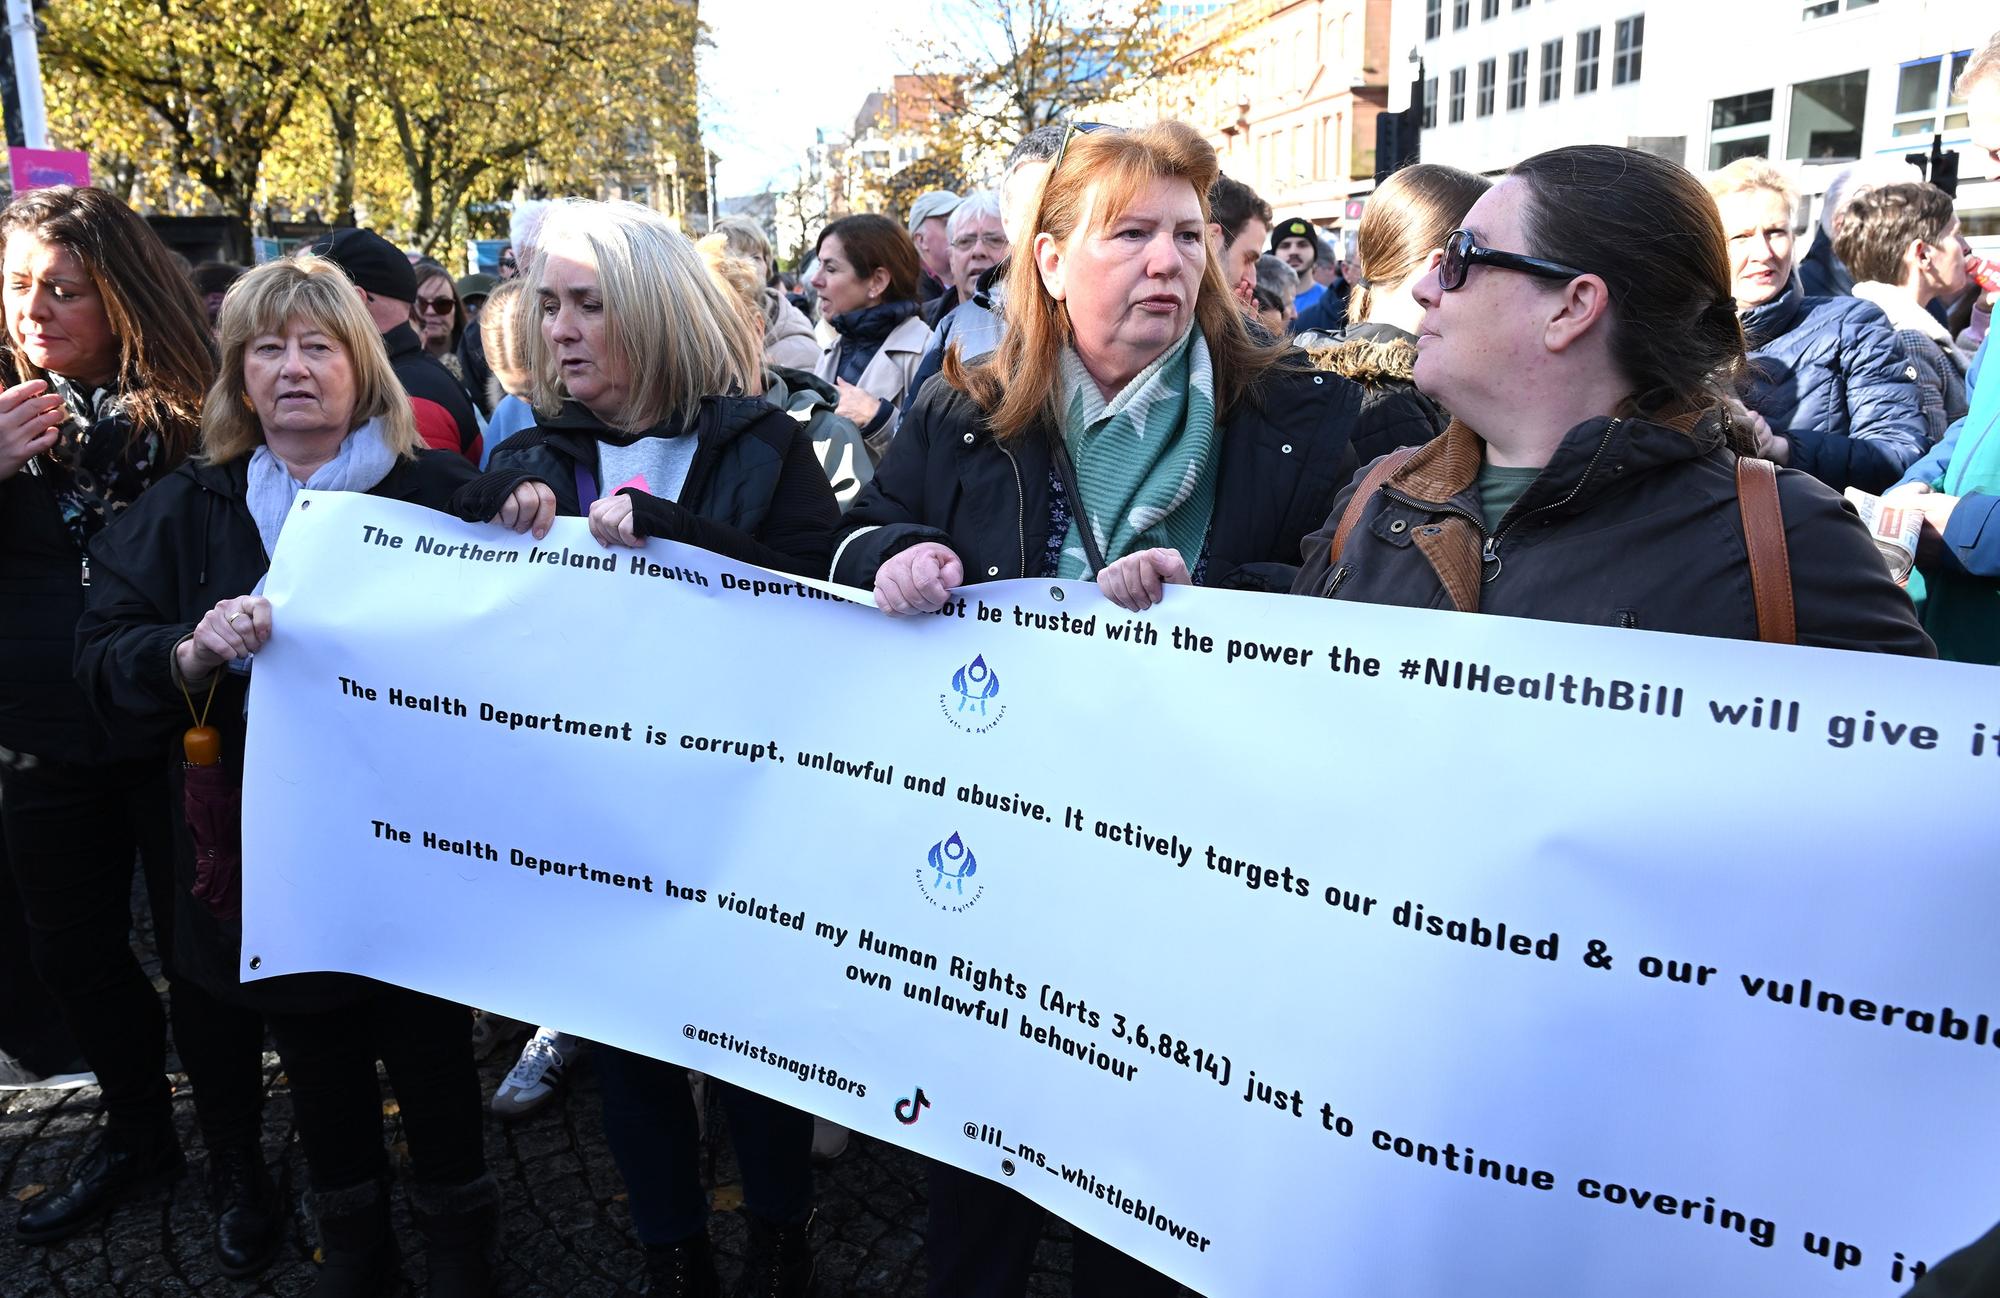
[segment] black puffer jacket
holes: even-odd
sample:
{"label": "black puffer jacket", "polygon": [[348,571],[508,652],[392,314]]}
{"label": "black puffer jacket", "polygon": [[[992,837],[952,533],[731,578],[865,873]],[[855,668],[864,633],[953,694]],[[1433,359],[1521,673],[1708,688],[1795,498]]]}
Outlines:
{"label": "black puffer jacket", "polygon": [[409,324],[402,324],[381,335],[393,370],[408,396],[432,401],[449,413],[458,427],[461,452],[476,463],[481,430],[472,404],[457,378],[440,362],[424,349],[421,338]]}
{"label": "black puffer jacket", "polygon": [[1363,386],[1363,401],[1352,440],[1360,463],[1367,463],[1402,446],[1422,445],[1443,430],[1449,421],[1441,407],[1413,386],[1413,369],[1416,358],[1415,335],[1387,324],[1360,324],[1333,335],[1302,335],[1300,341],[1317,368],[1351,380]]}
{"label": "black puffer jacket", "polygon": [[[634,528],[641,535],[685,543],[752,564],[817,579],[826,575],[840,513],[808,432],[782,411],[754,397],[705,397],[697,417],[697,446],[678,500],[665,500],[629,487],[620,491],[634,498]],[[510,438],[493,456],[488,470],[458,493],[451,508],[460,517],[474,522],[492,519],[515,488],[528,480],[544,481],[554,492],[560,517],[586,514],[578,484],[579,472],[596,482],[600,439],[627,443],[643,436],[678,436],[677,425],[631,435],[609,428],[574,401],[556,416]]]}
{"label": "black puffer jacket", "polygon": [[[1592,419],[1569,431],[1542,472],[1487,537],[1477,483],[1484,445],[1472,430],[1456,423],[1400,466],[1360,515],[1337,565],[1329,565],[1329,545],[1351,493],[1343,492],[1324,528],[1307,540],[1296,592],[1348,600],[1753,640],[1759,632],[1736,486],[1735,460],[1713,420],[1688,417],[1678,427],[1632,419]],[[1893,584],[1877,550],[1846,501],[1806,474],[1780,469],[1778,482],[1791,568],[1799,644],[1935,657],[1906,594]]]}
{"label": "black puffer jacket", "polygon": [[[835,581],[869,589],[883,561],[920,541],[949,545],[963,563],[967,583],[1041,575],[1049,530],[1052,463],[1049,433],[1034,434],[1002,447],[971,397],[940,380],[927,386],[871,482],[847,513],[834,566]],[[1348,437],[1361,403],[1360,387],[1332,375],[1274,369],[1224,417],[1204,585],[1283,590],[1289,585],[1298,540],[1323,518],[1327,504],[1352,473],[1356,462]]]}
{"label": "black puffer jacket", "polygon": [[[93,583],[76,638],[76,677],[105,719],[143,742],[173,772],[176,810],[180,805],[180,736],[194,722],[170,665],[173,648],[217,602],[251,593],[269,565],[246,499],[247,455],[221,466],[195,461],[184,464],[147,493],[92,545]],[[368,980],[337,974],[292,975],[243,985],[238,981],[241,923],[218,921],[191,893],[195,878],[192,838],[177,815],[175,966],[211,993],[230,1002],[262,1009],[309,1011],[344,1003],[366,992]],[[414,460],[400,460],[369,494],[440,509],[475,472],[465,460],[448,452],[424,450]],[[249,677],[225,670],[219,674],[207,720],[223,734],[223,762],[230,771],[242,772]]]}

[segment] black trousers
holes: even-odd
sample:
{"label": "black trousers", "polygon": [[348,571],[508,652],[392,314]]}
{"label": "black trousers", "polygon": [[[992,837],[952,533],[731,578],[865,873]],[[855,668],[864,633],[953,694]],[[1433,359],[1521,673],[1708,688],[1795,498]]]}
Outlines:
{"label": "black trousers", "polygon": [[[110,1137],[120,1142],[146,1142],[171,1130],[170,1094],[165,1075],[166,1015],[131,946],[134,857],[141,865],[159,951],[171,953],[175,899],[172,803],[165,768],[156,762],[86,766],[44,760],[7,771],[0,815],[10,865],[27,921],[32,962],[100,1084]],[[258,1015],[216,1000],[172,978],[171,959],[163,959],[173,991],[176,1040],[193,1085],[198,1117],[208,1144],[256,1138],[260,1122],[262,1029]]]}
{"label": "black trousers", "polygon": [[325,1193],[358,1186],[384,1175],[388,1169],[376,1060],[384,1063],[399,1106],[415,1181],[438,1186],[460,1185],[485,1174],[482,1095],[471,1044],[471,1015],[466,1007],[402,988],[373,984],[378,990],[355,1003],[323,1012],[269,1014],[270,1026],[290,1082],[294,1109],[313,1189]]}
{"label": "black trousers", "polygon": [[[1019,1193],[986,1178],[940,1163],[931,1163],[927,1245],[929,1267],[928,1298],[1019,1298],[1026,1293],[1034,1254],[1045,1220],[1045,1210]],[[1073,1232],[1071,1291],[1075,1298],[1173,1298],[1182,1291],[1176,1282],[1079,1229]]]}
{"label": "black trousers", "polygon": [[[52,995],[48,991],[33,967],[27,923],[8,859],[4,834],[0,834],[0,1053],[22,1062],[28,1069],[45,1076],[70,1070],[81,1061],[81,1053]],[[5,790],[0,787],[0,804],[4,804]]]}

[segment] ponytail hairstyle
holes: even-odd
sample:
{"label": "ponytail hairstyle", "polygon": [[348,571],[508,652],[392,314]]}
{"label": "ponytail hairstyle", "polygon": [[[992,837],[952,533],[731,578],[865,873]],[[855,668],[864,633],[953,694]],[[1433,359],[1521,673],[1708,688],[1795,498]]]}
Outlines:
{"label": "ponytail hairstyle", "polygon": [[[1610,353],[1633,388],[1619,412],[1644,418],[1725,404],[1740,386],[1746,371],[1745,340],[1735,306],[1727,245],[1715,204],[1701,182],[1682,167],[1650,154],[1616,146],[1579,144],[1544,152],[1519,163],[1509,174],[1528,188],[1524,226],[1531,253],[1599,274],[1610,290]],[[1749,432],[1724,421],[1737,450],[1748,450]]]}
{"label": "ponytail hairstyle", "polygon": [[[199,433],[205,395],[218,374],[216,352],[203,302],[196,295],[188,274],[148,224],[113,194],[95,187],[54,186],[18,194],[0,215],[0,241],[21,232],[70,252],[97,287],[118,352],[116,382],[121,408],[137,426],[159,433],[170,464],[188,454]],[[16,382],[48,377],[15,348],[12,368]]]}
{"label": "ponytail hairstyle", "polygon": [[1376,293],[1395,288],[1423,269],[1434,251],[1443,247],[1448,235],[1462,224],[1466,214],[1491,184],[1486,178],[1446,166],[1419,162],[1396,171],[1370,194],[1357,231],[1357,255],[1363,280],[1349,296],[1348,323],[1364,324],[1376,302]]}

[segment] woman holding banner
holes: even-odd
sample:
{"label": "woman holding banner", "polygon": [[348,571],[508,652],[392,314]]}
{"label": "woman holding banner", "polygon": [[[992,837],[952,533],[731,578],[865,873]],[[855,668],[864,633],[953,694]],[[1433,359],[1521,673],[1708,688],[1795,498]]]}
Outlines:
{"label": "woman holding banner", "polygon": [[222,370],[203,407],[201,457],[184,463],[138,501],[92,548],[96,574],[78,632],[77,673],[99,710],[163,754],[182,730],[181,807],[176,838],[179,892],[174,954],[183,974],[249,1018],[253,1042],[267,1022],[288,1074],[324,1253],[315,1298],[374,1295],[393,1289],[397,1252],[391,1232],[376,1060],[385,1062],[399,1102],[413,1173],[410,1198],[429,1246],[430,1292],[489,1293],[499,1188],[485,1169],[477,1077],[465,1008],[346,974],[316,974],[240,983],[240,795],[250,660],[274,633],[271,606],[258,592],[289,512],[301,489],[357,491],[441,509],[473,472],[460,456],[421,449],[411,408],[354,288],[335,264],[310,256],[258,266],[231,288],[220,317]]}
{"label": "woman holding banner", "polygon": [[[836,581],[873,589],[879,607],[895,616],[936,610],[962,585],[1021,576],[1091,579],[1121,608],[1148,609],[1174,584],[1286,589],[1292,555],[1354,468],[1349,432],[1360,406],[1360,388],[1339,376],[1314,373],[1286,347],[1254,341],[1207,242],[1207,195],[1219,172],[1214,150],[1185,123],[1167,122],[1132,132],[1072,126],[1054,160],[1030,239],[1013,262],[1005,293],[1006,337],[992,358],[968,367],[954,352],[911,409],[872,482],[850,510],[835,564]],[[973,1174],[934,1164],[928,1238],[931,1295],[999,1297],[1024,1293],[1044,1212],[1020,1194]],[[1076,1294],[1174,1294],[1173,1282],[1079,1231],[1073,1259]]]}
{"label": "woman holding banner", "polygon": [[[657,536],[800,576],[824,578],[839,512],[807,429],[757,396],[727,395],[762,390],[761,339],[710,278],[694,245],[660,215],[637,205],[571,200],[551,208],[525,290],[538,328],[524,333],[538,422],[495,452],[489,472],[461,491],[453,507],[466,520],[489,520],[543,537],[556,516],[584,516],[602,545],[636,547]],[[698,1123],[685,1068],[600,1044],[596,1049],[608,1143],[628,1187],[630,1208],[656,1295],[712,1295],[717,1283],[707,1229],[708,1205],[700,1177]],[[751,1236],[744,1291],[784,1298],[809,1292],[814,1266],[806,1231],[811,1206],[813,1117],[750,1091],[716,1082],[736,1145]]]}
{"label": "woman holding banner", "polygon": [[1423,310],[1414,382],[1457,417],[1434,442],[1379,458],[1307,543],[1296,591],[1340,599],[1927,656],[1933,649],[1864,529],[1838,495],[1811,476],[1753,460],[1750,432],[1731,414],[1730,388],[1746,365],[1722,227],[1702,185],[1678,166],[1635,150],[1596,145],[1561,148],[1526,160],[1476,202],[1414,294]]}

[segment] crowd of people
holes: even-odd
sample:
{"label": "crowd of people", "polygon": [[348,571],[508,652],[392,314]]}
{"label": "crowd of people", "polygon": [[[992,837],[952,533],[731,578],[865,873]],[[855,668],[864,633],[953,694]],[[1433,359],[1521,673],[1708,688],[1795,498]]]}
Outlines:
{"label": "crowd of people", "polygon": [[[2000,664],[2000,377],[1980,383],[1994,293],[1973,283],[1950,197],[1910,181],[1851,186],[1811,250],[1819,292],[1795,254],[1796,197],[1783,171],[1749,158],[1704,179],[1643,152],[1573,145],[1530,157],[1496,180],[1423,162],[1375,190],[1348,262],[1309,221],[1275,215],[1186,124],[1140,127],[1047,126],[1019,142],[993,191],[922,194],[906,217],[844,216],[821,231],[807,273],[786,281],[755,224],[729,219],[697,244],[647,208],[574,199],[521,207],[499,278],[453,275],[366,229],[338,229],[295,256],[250,268],[179,265],[142,219],[105,190],[61,187],[21,194],[0,214],[9,387],[0,392],[0,848],[0,1085],[99,1087],[102,1135],[63,1180],[23,1203],[14,1230],[28,1244],[64,1239],[185,1168],[164,1073],[168,1032],[192,1085],[219,1268],[249,1278],[271,1264],[286,1225],[261,1141],[262,1051],[271,1043],[289,1080],[320,1248],[316,1298],[384,1292],[398,1264],[377,1062],[395,1092],[407,1138],[406,1185],[435,1296],[492,1293],[503,1195],[483,1162],[483,1122],[537,1112],[587,1047],[556,1024],[535,1027],[497,1095],[482,1097],[475,1060],[531,1026],[346,974],[240,981],[241,779],[250,663],[280,627],[261,584],[300,490],[359,491],[538,536],[573,516],[606,548],[668,538],[783,572],[860,587],[891,618],[939,609],[959,587],[1018,577],[1083,579],[1135,612],[1194,585]],[[595,1043],[606,1128],[654,1294],[716,1293],[699,1159],[702,1081],[670,1063]],[[714,1082],[735,1143],[752,1239],[742,1293],[811,1293],[813,1158],[837,1155],[847,1133],[758,1093]],[[1023,1294],[1043,1212],[1002,1184],[935,1164],[927,1242],[933,1295]],[[1885,492],[1926,517],[1915,573],[1900,585],[1841,491]],[[1073,1261],[1077,1294],[1173,1294],[1169,1279],[1079,1231]],[[2000,36],[1970,60],[1960,81],[1978,147],[2000,161]],[[135,862],[163,956],[164,1007],[130,946]],[[2000,1250],[1992,1238],[1924,1281],[1925,1295],[1951,1294]]]}

